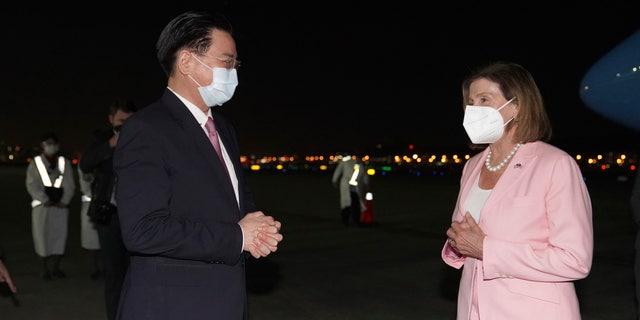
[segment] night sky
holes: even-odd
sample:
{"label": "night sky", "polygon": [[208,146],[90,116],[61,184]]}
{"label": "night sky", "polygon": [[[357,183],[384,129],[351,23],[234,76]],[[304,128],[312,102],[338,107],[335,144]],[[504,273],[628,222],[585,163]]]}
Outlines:
{"label": "night sky", "polygon": [[0,143],[37,145],[43,131],[57,131],[65,151],[79,151],[85,148],[94,129],[107,126],[107,106],[114,97],[127,97],[142,107],[158,98],[166,85],[166,79],[155,57],[155,43],[161,30],[168,21],[184,10],[222,10],[233,22],[241,67],[238,72],[239,84],[233,99],[220,107],[236,126],[243,154],[324,154],[337,151],[397,150],[413,144],[421,151],[466,150],[468,139],[462,126],[461,80],[476,66],[497,60],[510,60],[521,64],[533,74],[543,94],[554,128],[553,143],[567,149],[608,146],[640,150],[640,134],[602,117],[585,107],[579,99],[579,82],[589,67],[616,45],[638,29],[638,4],[610,1],[597,6],[568,8],[540,7],[534,2],[498,7],[475,2],[454,1],[429,8],[431,2],[392,1],[379,6],[362,1],[311,2],[229,1],[214,5],[188,4],[184,1],[169,7],[149,7],[148,11],[123,7],[88,7],[3,10],[0,14],[3,45],[3,105],[0,109]]}

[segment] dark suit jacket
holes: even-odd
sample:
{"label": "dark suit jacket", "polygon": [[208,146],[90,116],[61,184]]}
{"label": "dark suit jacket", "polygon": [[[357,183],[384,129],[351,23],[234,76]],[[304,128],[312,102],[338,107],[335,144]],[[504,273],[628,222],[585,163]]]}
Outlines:
{"label": "dark suit jacket", "polygon": [[113,164],[112,160],[113,150],[109,145],[109,140],[113,135],[112,130],[96,130],[93,135],[93,140],[89,148],[85,151],[79,164],[80,169],[86,173],[94,174],[94,180],[92,183],[92,201],[87,214],[94,220],[96,216],[96,208],[105,203],[110,203],[114,185],[115,185],[115,178],[113,170]]}
{"label": "dark suit jacket", "polygon": [[242,251],[242,233],[237,221],[246,214],[256,210],[241,167],[237,138],[231,124],[218,114],[214,114],[215,123],[220,136],[232,160],[239,186],[240,206],[236,200],[232,185],[221,163],[203,130],[183,103],[167,88],[161,99],[144,108],[129,118],[123,127],[114,155],[114,169],[118,178],[116,195],[124,241],[132,256],[120,302],[119,319],[226,319],[246,319],[245,255]]}

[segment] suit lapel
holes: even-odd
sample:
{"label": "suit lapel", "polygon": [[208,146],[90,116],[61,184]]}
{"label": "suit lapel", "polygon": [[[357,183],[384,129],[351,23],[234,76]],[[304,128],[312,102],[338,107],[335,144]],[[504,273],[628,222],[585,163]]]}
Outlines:
{"label": "suit lapel", "polygon": [[[536,146],[534,142],[522,145],[511,160],[508,165],[504,167],[505,171],[496,184],[484,207],[487,208],[492,208],[493,204],[499,202],[502,198],[510,196],[509,190],[513,188],[514,184],[520,180],[526,173],[528,168],[532,165],[535,160],[535,152]],[[488,212],[492,210],[484,211],[483,215]]]}
{"label": "suit lapel", "polygon": [[[183,130],[185,137],[184,141],[191,144],[192,148],[202,157],[204,162],[219,176],[226,181],[230,181],[221,162],[215,151],[202,128],[188,109],[177,96],[167,89],[162,99],[169,108],[169,112]],[[231,187],[231,183],[227,183],[230,192],[234,193]],[[216,121],[216,126],[219,124]],[[223,142],[226,146],[224,139]]]}

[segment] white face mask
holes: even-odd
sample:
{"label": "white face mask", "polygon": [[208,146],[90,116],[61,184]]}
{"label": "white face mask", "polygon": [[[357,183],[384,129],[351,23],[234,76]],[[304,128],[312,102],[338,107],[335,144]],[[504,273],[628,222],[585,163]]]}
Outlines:
{"label": "white face mask", "polygon": [[213,74],[213,80],[211,84],[203,87],[190,75],[189,76],[198,86],[199,91],[206,105],[210,107],[219,106],[231,99],[238,83],[237,70],[235,69],[229,69],[216,67],[212,68],[208,66],[194,56],[193,56],[196,60],[206,67],[212,70]]}
{"label": "white face mask", "polygon": [[503,135],[505,126],[515,118],[511,118],[505,123],[499,111],[516,98],[514,97],[508,101],[498,109],[494,109],[493,107],[467,105],[465,109],[465,113],[463,121],[463,125],[471,141],[475,144],[493,143],[499,139]]}
{"label": "white face mask", "polygon": [[43,148],[43,153],[48,156],[52,156],[56,154],[59,150],[59,146],[56,144],[45,144]]}

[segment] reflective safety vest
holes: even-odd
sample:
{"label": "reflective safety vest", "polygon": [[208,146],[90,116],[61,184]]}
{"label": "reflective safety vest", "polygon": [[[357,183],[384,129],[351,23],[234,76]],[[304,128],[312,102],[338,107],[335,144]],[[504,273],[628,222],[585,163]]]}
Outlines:
{"label": "reflective safety vest", "polygon": [[[60,172],[60,174],[53,183],[50,178],[45,165],[40,154],[34,158],[35,164],[43,183],[44,187],[50,187],[59,188],[61,187],[65,170],[65,165],[66,159],[62,156],[58,156],[58,169]],[[31,203],[32,208],[42,204],[41,200],[33,200]]]}
{"label": "reflective safety vest", "polygon": [[[349,181],[349,185],[353,186],[357,186],[358,185],[358,181],[357,181],[359,174],[360,169],[360,165],[357,163],[356,162],[353,166],[353,172],[351,177]],[[343,159],[341,160],[346,162],[351,160],[351,158],[350,156],[346,156],[342,158]]]}
{"label": "reflective safety vest", "polygon": [[349,180],[349,184],[353,186],[357,186],[358,185],[358,181],[357,181],[360,169],[360,168],[359,164],[354,164],[353,169],[353,173],[351,179]]}

